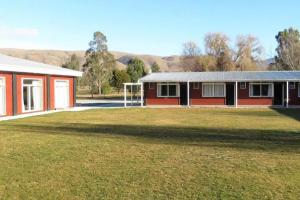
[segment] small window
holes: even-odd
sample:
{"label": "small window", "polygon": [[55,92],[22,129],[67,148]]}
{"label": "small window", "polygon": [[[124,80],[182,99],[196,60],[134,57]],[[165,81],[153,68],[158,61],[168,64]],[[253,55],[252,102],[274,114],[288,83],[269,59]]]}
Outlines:
{"label": "small window", "polygon": [[250,86],[250,97],[273,97],[273,84],[271,83],[251,83]]}
{"label": "small window", "polygon": [[199,82],[193,82],[193,89],[199,89],[199,84],[200,86]]}
{"label": "small window", "polygon": [[295,86],[295,82],[290,82],[289,85],[289,89],[291,89],[292,90],[296,88]]}
{"label": "small window", "polygon": [[246,82],[240,82],[240,89],[246,89]]}
{"label": "small window", "polygon": [[161,83],[157,84],[157,96],[160,97],[178,97],[179,95],[179,84],[173,83]]}
{"label": "small window", "polygon": [[202,96],[205,97],[225,97],[225,84],[223,83],[203,83],[202,86]]}
{"label": "small window", "polygon": [[149,85],[149,89],[154,89],[154,83],[148,83]]}

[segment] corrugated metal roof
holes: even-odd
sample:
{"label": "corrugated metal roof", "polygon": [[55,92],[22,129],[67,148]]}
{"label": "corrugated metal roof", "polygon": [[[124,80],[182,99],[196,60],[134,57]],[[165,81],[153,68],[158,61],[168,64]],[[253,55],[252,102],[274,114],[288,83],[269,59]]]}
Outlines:
{"label": "corrugated metal roof", "polygon": [[64,68],[56,66],[46,64],[32,61],[13,57],[1,54],[0,55],[0,71],[15,72],[29,73],[42,74],[58,75],[71,76],[75,76],[77,77],[82,75],[82,72],[77,71]]}
{"label": "corrugated metal roof", "polygon": [[300,81],[300,71],[258,71],[236,72],[238,71],[232,72],[173,72],[152,73],[143,77],[138,81],[143,82],[188,82],[186,81],[195,82],[220,82],[243,81]]}

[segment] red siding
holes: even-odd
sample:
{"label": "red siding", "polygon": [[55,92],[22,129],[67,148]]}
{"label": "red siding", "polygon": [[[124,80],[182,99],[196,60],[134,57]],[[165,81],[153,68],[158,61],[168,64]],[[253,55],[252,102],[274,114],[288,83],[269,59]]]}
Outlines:
{"label": "red siding", "polygon": [[4,73],[0,72],[0,77],[4,77],[5,79],[6,96],[6,115],[9,116],[13,115],[13,108],[12,101],[13,103],[12,96],[12,74],[6,73]]}
{"label": "red siding", "polygon": [[74,105],[74,100],[75,102],[74,95],[74,87],[73,83],[74,79],[73,77],[69,77],[55,76],[51,76],[50,81],[50,109],[55,109],[55,90],[54,92],[55,86],[55,80],[67,80],[69,81],[70,95],[69,99],[70,101],[70,105],[68,106],[73,107]]}
{"label": "red siding", "polygon": [[259,98],[255,97],[250,97],[249,94],[249,83],[246,83],[246,89],[240,89],[240,84],[238,84],[238,105],[259,105],[272,106],[273,104],[273,98],[271,97],[263,97]]}
{"label": "red siding", "polygon": [[157,85],[156,83],[152,83],[152,88],[149,88],[149,83],[145,83],[144,86],[145,104],[148,105],[180,105],[180,98],[178,97],[169,98],[157,97]]}
{"label": "red siding", "polygon": [[190,83],[190,105],[225,105],[226,103],[226,98],[222,97],[202,97],[202,83],[199,84],[199,89],[194,89],[193,87],[193,83]]}

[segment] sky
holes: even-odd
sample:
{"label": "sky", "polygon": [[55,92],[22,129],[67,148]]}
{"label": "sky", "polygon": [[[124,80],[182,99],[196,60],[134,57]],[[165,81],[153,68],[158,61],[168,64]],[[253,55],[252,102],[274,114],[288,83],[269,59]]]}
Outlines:
{"label": "sky", "polygon": [[210,32],[221,32],[227,34],[231,39],[232,46],[236,36],[250,34],[258,37],[264,48],[264,57],[274,56],[276,45],[275,35],[280,31],[286,28],[292,27],[300,29],[300,0],[294,0],[220,0],[93,0],[11,0],[7,1],[1,0],[0,15],[0,47],[11,48],[41,49],[76,50],[86,50],[95,31],[100,31],[107,36],[109,50],[143,54],[149,54],[165,56],[182,54],[182,43],[189,41],[197,42],[204,52],[203,41],[205,35]]}

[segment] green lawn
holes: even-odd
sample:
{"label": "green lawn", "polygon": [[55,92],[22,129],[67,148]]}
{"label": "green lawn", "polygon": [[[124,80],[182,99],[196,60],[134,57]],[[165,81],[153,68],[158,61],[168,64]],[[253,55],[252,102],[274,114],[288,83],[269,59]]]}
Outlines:
{"label": "green lawn", "polygon": [[93,110],[81,112],[64,112],[12,121],[0,122],[0,199],[299,199],[300,195],[300,110],[244,109],[108,109],[106,110]]}

